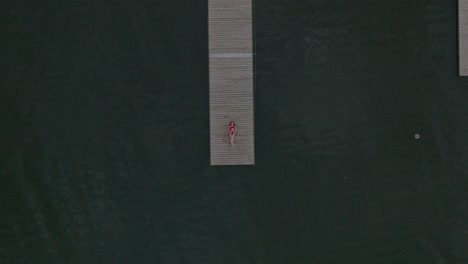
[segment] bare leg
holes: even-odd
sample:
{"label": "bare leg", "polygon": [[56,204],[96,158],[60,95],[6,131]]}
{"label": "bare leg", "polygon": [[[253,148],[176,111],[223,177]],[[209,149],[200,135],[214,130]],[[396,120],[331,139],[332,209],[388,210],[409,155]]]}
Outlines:
{"label": "bare leg", "polygon": [[235,133],[234,133],[230,135],[230,139],[231,145],[233,148],[234,141],[234,137]]}

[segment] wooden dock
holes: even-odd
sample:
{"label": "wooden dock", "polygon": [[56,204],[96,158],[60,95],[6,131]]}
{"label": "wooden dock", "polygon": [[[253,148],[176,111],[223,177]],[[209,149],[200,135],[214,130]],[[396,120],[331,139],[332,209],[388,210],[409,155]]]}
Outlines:
{"label": "wooden dock", "polygon": [[[210,143],[211,165],[254,165],[254,85],[253,52],[253,15],[252,0],[208,0],[209,34],[209,84],[210,106]],[[228,128],[231,119],[237,124],[237,130],[233,147],[231,147]]]}
{"label": "wooden dock", "polygon": [[459,76],[468,76],[468,0],[458,0],[458,36],[459,58]]}

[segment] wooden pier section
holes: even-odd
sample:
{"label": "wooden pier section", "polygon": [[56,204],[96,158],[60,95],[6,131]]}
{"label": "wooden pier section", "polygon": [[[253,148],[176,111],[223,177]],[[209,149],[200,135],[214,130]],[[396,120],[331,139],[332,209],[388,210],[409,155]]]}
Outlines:
{"label": "wooden pier section", "polygon": [[458,0],[458,36],[459,58],[459,76],[468,76],[468,0]]}
{"label": "wooden pier section", "polygon": [[[254,83],[253,50],[253,13],[252,0],[208,0],[209,48],[209,85],[210,107],[210,143],[211,165],[254,165]],[[231,147],[228,127],[231,120],[236,123],[237,129],[234,141],[234,146]]]}

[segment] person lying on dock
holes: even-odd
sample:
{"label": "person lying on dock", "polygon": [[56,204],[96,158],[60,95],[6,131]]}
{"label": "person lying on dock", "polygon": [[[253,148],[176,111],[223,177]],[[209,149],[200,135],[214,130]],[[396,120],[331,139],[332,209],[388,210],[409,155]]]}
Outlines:
{"label": "person lying on dock", "polygon": [[230,138],[231,146],[233,147],[235,132],[236,134],[236,126],[234,122],[235,121],[231,121],[229,124],[229,128]]}

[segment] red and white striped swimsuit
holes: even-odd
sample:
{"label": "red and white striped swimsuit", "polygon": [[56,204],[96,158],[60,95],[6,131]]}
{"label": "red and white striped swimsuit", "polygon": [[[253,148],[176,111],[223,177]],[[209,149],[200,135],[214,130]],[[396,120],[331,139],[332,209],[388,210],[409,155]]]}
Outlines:
{"label": "red and white striped swimsuit", "polygon": [[236,126],[230,126],[229,129],[231,135],[233,135],[236,131]]}

